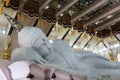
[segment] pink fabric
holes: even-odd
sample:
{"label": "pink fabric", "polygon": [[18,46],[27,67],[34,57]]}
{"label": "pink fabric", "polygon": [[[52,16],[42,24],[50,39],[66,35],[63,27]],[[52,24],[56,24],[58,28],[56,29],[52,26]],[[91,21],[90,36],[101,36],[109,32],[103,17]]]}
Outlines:
{"label": "pink fabric", "polygon": [[1,68],[0,71],[0,80],[7,80],[7,79],[3,71],[2,70]]}
{"label": "pink fabric", "polygon": [[26,78],[30,71],[29,68],[29,63],[25,61],[18,61],[16,62],[15,62],[8,66],[8,68],[9,68],[11,72],[11,76],[13,80],[31,80],[27,78]]}
{"label": "pink fabric", "polygon": [[70,76],[69,73],[66,72],[62,70],[56,69],[54,73],[55,73],[56,77],[56,79],[61,80],[70,80]]}
{"label": "pink fabric", "polygon": [[54,72],[54,69],[49,68],[51,69],[46,69],[45,72],[45,77],[50,79],[50,77],[51,79]]}
{"label": "pink fabric", "polygon": [[[70,80],[70,78],[73,78],[73,80],[86,80],[88,79],[84,76],[78,76],[74,75],[70,76],[71,74],[59,69],[47,67],[48,66],[43,66],[39,64],[39,67],[37,66],[37,67],[35,65],[32,65],[32,64],[34,63],[31,63],[27,61],[19,61],[15,62],[9,65],[9,63],[4,64],[2,63],[0,70],[0,80],[7,80],[7,76],[6,75],[10,76],[10,73],[8,72],[6,70],[5,66],[8,66],[9,70],[10,70],[11,74],[12,80],[31,80],[27,78],[26,78],[30,71],[30,69],[33,70],[35,70],[33,74],[36,74],[36,68],[38,68],[36,67],[40,68],[41,67],[40,71],[41,69],[40,73],[38,69],[37,73],[38,73],[37,75],[42,77],[46,77],[48,79],[44,79],[44,78],[41,80],[55,80],[53,79],[52,78],[53,73],[55,73],[56,79],[59,80]],[[29,68],[29,65],[31,65],[33,69]],[[32,79],[35,80],[40,80],[38,79]],[[6,71],[6,73],[4,72]],[[6,74],[7,72],[8,74]]]}

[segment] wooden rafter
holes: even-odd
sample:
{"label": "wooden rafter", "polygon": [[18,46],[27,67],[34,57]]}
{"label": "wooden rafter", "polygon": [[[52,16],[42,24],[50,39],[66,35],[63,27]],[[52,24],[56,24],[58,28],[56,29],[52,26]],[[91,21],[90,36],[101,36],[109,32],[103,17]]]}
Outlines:
{"label": "wooden rafter", "polygon": [[115,4],[110,8],[109,8],[106,10],[97,15],[92,19],[88,20],[84,25],[85,26],[87,26],[105,17],[115,12],[120,10],[120,2],[116,4]]}
{"label": "wooden rafter", "polygon": [[39,14],[49,3],[53,0],[45,0],[43,4],[40,6],[39,7]]}
{"label": "wooden rafter", "polygon": [[57,11],[56,16],[57,17],[62,13],[65,11],[77,2],[79,1],[77,0],[68,0],[70,1],[61,8],[59,8],[61,9]]}
{"label": "wooden rafter", "polygon": [[120,21],[120,14],[117,15],[110,19],[99,25],[95,27],[95,30],[101,30],[108,27],[110,25],[119,21]]}
{"label": "wooden rafter", "polygon": [[89,6],[84,10],[82,11],[78,14],[72,17],[74,18],[71,19],[71,23],[72,23],[84,16],[93,10],[99,7],[104,4],[104,3],[108,1],[109,0],[97,0],[97,1],[93,3],[93,4]]}

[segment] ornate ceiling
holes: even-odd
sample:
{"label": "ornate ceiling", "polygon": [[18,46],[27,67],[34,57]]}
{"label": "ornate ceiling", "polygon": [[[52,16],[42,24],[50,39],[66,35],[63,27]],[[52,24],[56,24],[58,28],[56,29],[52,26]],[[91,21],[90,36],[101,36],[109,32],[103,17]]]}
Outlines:
{"label": "ornate ceiling", "polygon": [[[50,23],[54,23],[58,22],[58,24],[62,25],[66,28],[67,27],[72,28],[72,27],[76,30],[80,32],[82,31],[86,31],[88,34],[92,35],[96,35],[99,37],[105,37],[110,36],[111,33],[116,34],[120,32],[120,29],[117,27],[114,27],[110,25],[114,24],[114,26],[116,26],[116,23],[120,21],[120,4],[119,0],[10,0],[10,4],[6,6],[9,7],[19,11],[18,12],[21,16],[22,12],[28,13],[27,14],[32,17],[34,16],[39,18],[37,19],[41,19],[41,18],[48,21]],[[116,30],[117,32],[113,31]]]}

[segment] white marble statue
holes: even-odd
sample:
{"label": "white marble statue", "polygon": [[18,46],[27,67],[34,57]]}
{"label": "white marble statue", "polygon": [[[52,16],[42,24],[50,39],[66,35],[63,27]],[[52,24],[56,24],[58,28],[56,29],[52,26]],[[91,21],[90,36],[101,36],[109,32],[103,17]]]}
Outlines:
{"label": "white marble statue", "polygon": [[[23,28],[16,28],[18,29],[19,29],[18,36],[18,41],[20,46],[21,46],[20,48],[16,48],[12,53],[11,59],[12,61],[25,60],[31,60],[36,62],[37,63],[50,66],[53,66],[57,68],[60,68],[70,73],[80,75],[86,76],[88,79],[86,80],[103,80],[102,77],[109,76],[109,79],[107,80],[120,80],[120,63],[118,62],[112,62],[107,59],[103,58],[98,55],[91,52],[82,52],[78,53],[73,50],[70,46],[63,41],[61,40],[56,40],[52,42],[54,43],[50,43],[48,38],[46,36],[42,31],[40,28],[28,26],[23,26]],[[15,28],[17,27],[11,23]],[[7,18],[9,17],[8,15]]]}
{"label": "white marble statue", "polygon": [[74,73],[79,75],[83,75],[88,77],[88,80],[102,80],[102,76],[110,76],[111,78],[111,80],[119,80],[120,78],[120,63],[116,62],[111,62],[107,59],[103,58],[96,54],[89,52],[84,52],[78,53],[74,51],[74,50],[70,48],[68,44],[61,40],[56,40],[52,42],[54,43],[50,43],[48,39],[42,31],[42,30],[36,27],[24,26],[24,29],[23,27],[19,33],[18,31],[18,40],[19,44],[21,47],[14,50],[12,54],[11,60],[13,61],[22,60],[33,60],[38,63],[42,64],[46,64],[53,65],[57,67],[67,71],[68,72]]}

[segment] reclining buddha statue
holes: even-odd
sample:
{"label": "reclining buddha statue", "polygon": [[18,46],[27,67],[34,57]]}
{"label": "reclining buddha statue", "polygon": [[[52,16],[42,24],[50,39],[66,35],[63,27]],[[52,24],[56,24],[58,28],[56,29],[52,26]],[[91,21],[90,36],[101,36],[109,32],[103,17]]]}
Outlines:
{"label": "reclining buddha statue", "polygon": [[[107,80],[120,80],[120,63],[118,62],[112,62],[107,59],[100,56],[91,52],[80,52],[78,53],[73,50],[69,45],[62,40],[54,40],[53,43],[50,43],[48,38],[46,36],[42,31],[41,29],[37,27],[27,26],[22,26],[21,28],[17,28],[18,32],[18,42],[20,46],[20,47],[13,50],[11,57],[11,61],[29,60],[33,61],[36,63],[44,65],[51,66],[56,68],[61,69],[72,74],[78,75],[82,75],[87,77],[87,80],[102,80],[103,76],[107,76],[111,77]],[[11,22],[12,26],[14,27],[19,23],[14,22],[14,23]],[[10,19],[10,17],[9,16],[5,14],[7,17],[8,18]],[[11,21],[13,20],[9,20]]]}

